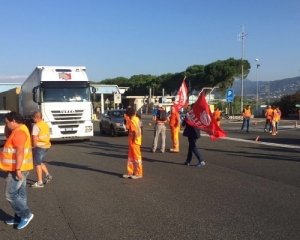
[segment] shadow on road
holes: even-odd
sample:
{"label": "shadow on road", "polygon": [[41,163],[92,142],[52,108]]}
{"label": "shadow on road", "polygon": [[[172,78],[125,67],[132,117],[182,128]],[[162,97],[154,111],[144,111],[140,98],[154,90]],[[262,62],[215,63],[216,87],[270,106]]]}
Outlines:
{"label": "shadow on road", "polygon": [[121,177],[123,176],[119,173],[112,172],[96,169],[92,168],[88,166],[75,164],[68,163],[62,162],[60,162],[52,161],[47,163],[50,165],[52,165],[62,167],[78,169],[84,170],[97,172],[106,174],[116,176]]}

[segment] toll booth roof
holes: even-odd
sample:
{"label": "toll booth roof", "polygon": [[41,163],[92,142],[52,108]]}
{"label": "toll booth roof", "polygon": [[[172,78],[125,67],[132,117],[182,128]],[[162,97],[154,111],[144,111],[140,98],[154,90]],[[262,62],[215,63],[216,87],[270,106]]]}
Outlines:
{"label": "toll booth roof", "polygon": [[92,84],[90,85],[96,88],[96,94],[111,94],[116,92],[120,94],[119,89],[117,85],[98,85]]}

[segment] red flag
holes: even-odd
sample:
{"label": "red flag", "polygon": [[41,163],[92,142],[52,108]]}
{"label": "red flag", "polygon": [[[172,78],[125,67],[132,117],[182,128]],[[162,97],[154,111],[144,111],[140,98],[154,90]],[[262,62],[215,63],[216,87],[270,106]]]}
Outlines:
{"label": "red flag", "polygon": [[176,111],[178,111],[182,108],[184,108],[188,106],[188,90],[185,81],[185,77],[178,92],[175,99],[173,106],[175,107]]}
{"label": "red flag", "polygon": [[205,132],[209,135],[212,140],[215,140],[219,138],[227,136],[227,134],[218,126],[216,121],[214,118],[206,101],[204,92],[202,92],[193,107],[187,114],[185,120],[188,124],[201,130]]}

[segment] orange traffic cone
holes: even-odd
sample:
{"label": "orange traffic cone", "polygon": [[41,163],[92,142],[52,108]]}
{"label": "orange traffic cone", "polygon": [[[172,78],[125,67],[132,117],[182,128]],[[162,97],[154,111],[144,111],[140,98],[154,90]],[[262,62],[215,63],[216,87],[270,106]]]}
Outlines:
{"label": "orange traffic cone", "polygon": [[298,127],[297,120],[295,123],[295,128],[297,128]]}
{"label": "orange traffic cone", "polygon": [[256,137],[255,142],[258,142],[259,136],[257,136],[257,139]]}

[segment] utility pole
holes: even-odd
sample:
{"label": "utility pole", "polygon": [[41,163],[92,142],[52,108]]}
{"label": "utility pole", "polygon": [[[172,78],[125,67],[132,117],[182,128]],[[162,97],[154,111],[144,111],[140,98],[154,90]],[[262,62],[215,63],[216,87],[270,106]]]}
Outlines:
{"label": "utility pole", "polygon": [[244,56],[244,43],[245,37],[249,34],[245,34],[245,24],[241,25],[243,26],[239,26],[242,28],[242,33],[238,35],[238,40],[242,39],[242,71],[241,76],[242,74],[241,79],[241,113],[243,110],[243,98],[244,92],[243,94],[244,86],[243,82],[244,80],[244,75],[243,70],[244,70],[243,66]]}

